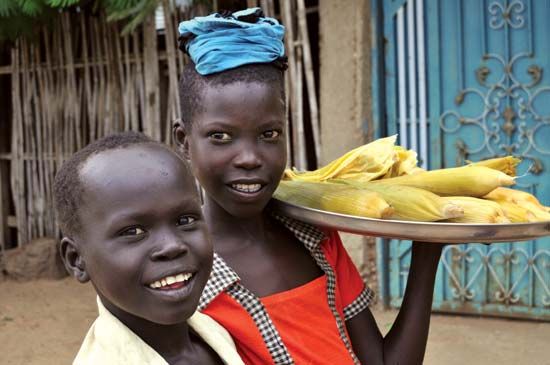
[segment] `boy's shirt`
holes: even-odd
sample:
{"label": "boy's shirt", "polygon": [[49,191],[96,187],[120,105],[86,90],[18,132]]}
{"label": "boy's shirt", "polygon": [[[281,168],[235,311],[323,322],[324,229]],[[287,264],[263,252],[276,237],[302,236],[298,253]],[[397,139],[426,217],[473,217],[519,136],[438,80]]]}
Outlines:
{"label": "boy's shirt", "polygon": [[[89,330],[72,365],[125,365],[129,364],[168,365],[166,360],[105,308],[98,297],[97,300],[99,315]],[[188,321],[189,326],[212,348],[227,365],[244,365],[228,332],[209,316],[196,312]]]}
{"label": "boy's shirt", "polygon": [[212,272],[199,303],[199,310],[215,319],[229,331],[236,343],[240,355],[247,364],[358,364],[359,362],[352,349],[345,322],[366,308],[375,296],[365,284],[342,244],[337,232],[332,230],[323,231],[314,226],[287,217],[275,215],[305,246],[324,273],[321,277],[294,289],[259,298],[242,285],[236,272],[218,255],[214,253],[214,263]]}

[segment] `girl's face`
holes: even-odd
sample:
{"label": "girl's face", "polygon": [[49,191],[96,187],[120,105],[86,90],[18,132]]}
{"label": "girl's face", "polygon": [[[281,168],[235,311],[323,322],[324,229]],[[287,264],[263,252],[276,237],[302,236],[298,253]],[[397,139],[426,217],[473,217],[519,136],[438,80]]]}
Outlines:
{"label": "girl's face", "polygon": [[243,218],[252,217],[261,213],[272,196],[282,176],[286,164],[285,121],[285,110],[280,91],[277,87],[255,82],[250,83],[236,82],[227,85],[208,87],[204,91],[202,103],[203,107],[195,116],[189,129],[185,134],[183,146],[185,155],[190,159],[194,174],[198,179],[211,201],[233,216]]}

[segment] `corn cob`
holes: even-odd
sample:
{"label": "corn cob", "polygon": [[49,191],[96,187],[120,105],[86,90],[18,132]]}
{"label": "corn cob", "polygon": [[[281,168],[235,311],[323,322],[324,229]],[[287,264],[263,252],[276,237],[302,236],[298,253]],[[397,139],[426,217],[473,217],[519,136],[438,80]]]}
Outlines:
{"label": "corn cob", "polygon": [[550,221],[550,213],[544,209],[543,209],[537,205],[529,201],[522,200],[516,202],[517,205],[526,209],[530,211],[535,217],[537,221]]}
{"label": "corn cob", "polygon": [[465,196],[480,197],[485,195],[499,186],[507,186],[515,184],[514,178],[507,175],[503,172],[482,166],[473,166],[469,167],[463,167],[434,170],[412,175],[406,175],[393,178],[376,180],[372,182],[373,184],[396,185],[401,185],[419,188],[427,190],[441,196]]}
{"label": "corn cob", "polygon": [[452,197],[443,197],[442,199],[454,204],[461,206],[464,210],[464,215],[461,217],[449,219],[448,222],[461,223],[510,223],[510,221],[505,214],[505,213],[498,203],[488,200],[470,197],[454,196]]}
{"label": "corn cob", "polygon": [[294,180],[320,182],[333,178],[351,178],[363,181],[368,181],[382,176],[387,173],[394,163],[396,159],[396,155],[394,147],[396,136],[379,139],[350,151],[339,158],[331,162],[323,167],[313,171],[299,172],[287,169],[283,177],[284,180]]}
{"label": "corn cob", "polygon": [[501,171],[510,176],[516,176],[516,167],[522,160],[513,156],[506,156],[497,158],[489,159],[477,162],[471,162],[466,166],[482,166],[491,168],[497,170]]}
{"label": "corn cob", "polygon": [[455,204],[447,202],[440,197],[428,191],[413,187],[376,184],[369,182],[361,182],[340,179],[334,182],[346,184],[380,194],[384,200],[388,202],[395,210],[389,219],[409,220],[414,221],[435,221],[459,217],[464,214],[463,209]]}
{"label": "corn cob", "polygon": [[535,222],[538,220],[532,212],[525,208],[520,206],[513,202],[505,200],[492,200],[500,205],[508,219],[513,223]]}
{"label": "corn cob", "polygon": [[540,203],[536,197],[529,193],[519,190],[511,189],[509,188],[499,187],[487,194],[484,198],[494,200],[504,200],[516,203],[520,201],[526,201],[530,202],[541,209],[546,210],[544,206]]}
{"label": "corn cob", "polygon": [[366,191],[352,187],[338,184],[295,181],[281,181],[277,189],[274,194],[275,198],[294,204],[302,205],[307,207],[351,215],[373,218],[388,218],[393,212],[392,207],[377,193]]}

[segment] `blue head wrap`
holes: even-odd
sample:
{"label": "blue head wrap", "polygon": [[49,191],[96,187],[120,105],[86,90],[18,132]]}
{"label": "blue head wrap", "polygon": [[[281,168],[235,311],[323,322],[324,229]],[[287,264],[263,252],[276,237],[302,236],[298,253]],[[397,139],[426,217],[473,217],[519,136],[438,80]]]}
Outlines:
{"label": "blue head wrap", "polygon": [[202,17],[197,17],[191,20],[179,23],[180,38],[183,42],[184,50],[188,53],[195,65],[197,72],[202,75],[207,75],[238,67],[246,64],[259,63],[270,63],[284,56],[284,46],[283,42],[284,28],[276,19],[264,17],[260,8],[252,8],[234,13],[228,16],[223,16],[217,13]]}

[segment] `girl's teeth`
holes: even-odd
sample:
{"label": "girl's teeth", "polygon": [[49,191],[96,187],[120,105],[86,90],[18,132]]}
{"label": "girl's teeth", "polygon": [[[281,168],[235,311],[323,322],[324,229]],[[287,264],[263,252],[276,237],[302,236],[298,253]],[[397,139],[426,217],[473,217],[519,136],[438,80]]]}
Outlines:
{"label": "girl's teeth", "polygon": [[261,184],[232,184],[232,188],[236,190],[249,193],[253,193],[259,191],[261,188]]}
{"label": "girl's teeth", "polygon": [[164,287],[179,282],[185,282],[189,280],[192,276],[192,274],[190,273],[181,273],[174,276],[168,276],[159,280],[149,284],[150,288],[156,289]]}

